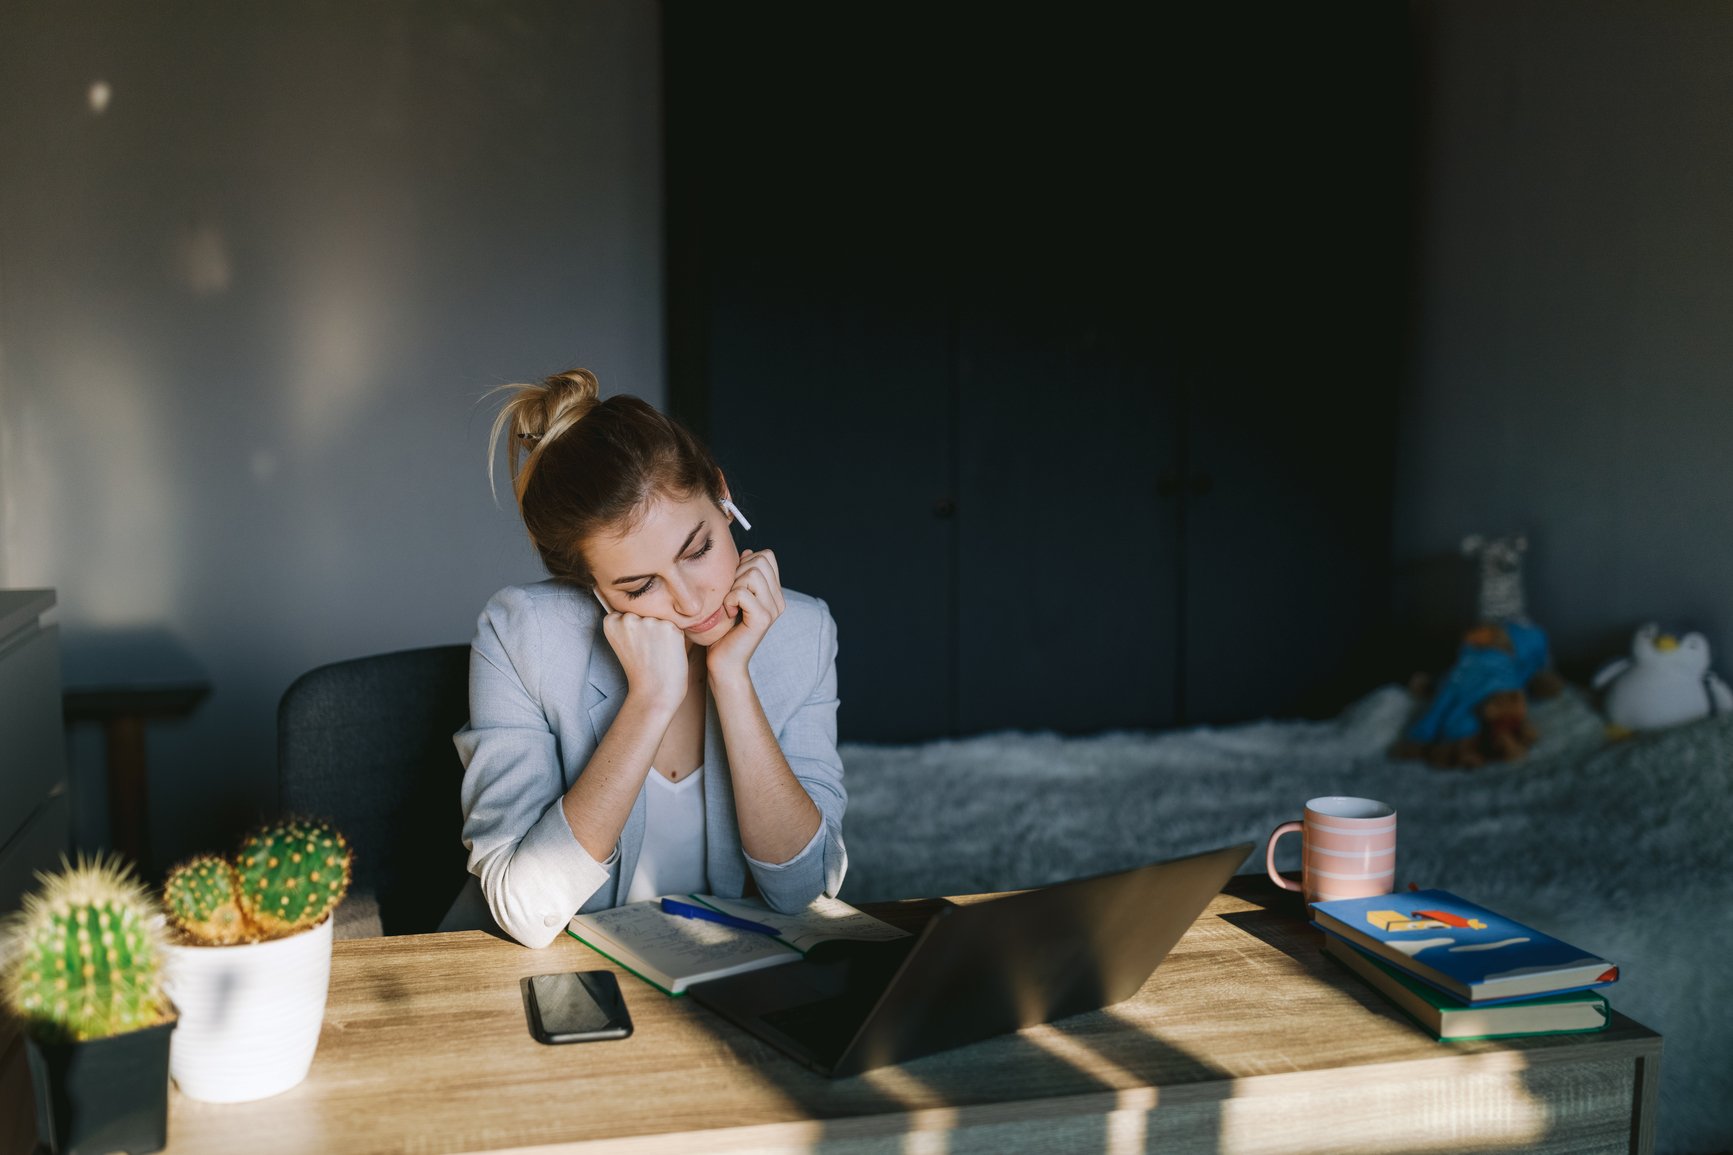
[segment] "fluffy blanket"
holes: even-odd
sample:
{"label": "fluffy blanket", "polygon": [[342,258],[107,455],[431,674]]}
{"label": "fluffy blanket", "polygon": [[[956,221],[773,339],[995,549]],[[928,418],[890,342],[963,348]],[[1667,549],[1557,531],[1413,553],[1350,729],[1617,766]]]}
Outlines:
{"label": "fluffy blanket", "polygon": [[[1162,733],[1116,732],[1087,737],[1015,732],[903,746],[846,744],[842,750],[851,797],[845,825],[851,867],[841,896],[854,902],[1027,887],[1135,865],[1246,839],[1260,842],[1316,795],[1349,794],[1386,800],[1399,810],[1398,884],[1449,889],[1619,962],[1623,977],[1608,995],[1618,1009],[1664,1035],[1658,1151],[1721,1152],[1733,1146],[1733,903],[1733,715],[1614,743],[1583,693],[1573,688],[1530,711],[1542,737],[1525,761],[1467,772],[1390,759],[1385,752],[1416,711],[1408,692],[1393,686],[1377,690],[1331,722],[1263,722]],[[1277,866],[1298,870],[1298,838],[1288,838]],[[1262,871],[1262,852],[1243,869]]]}

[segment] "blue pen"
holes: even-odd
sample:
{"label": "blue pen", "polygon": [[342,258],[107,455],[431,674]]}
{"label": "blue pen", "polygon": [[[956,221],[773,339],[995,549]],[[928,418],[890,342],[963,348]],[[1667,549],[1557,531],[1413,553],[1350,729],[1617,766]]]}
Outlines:
{"label": "blue pen", "polygon": [[780,937],[780,931],[775,927],[726,914],[708,908],[690,904],[670,898],[662,898],[661,909],[665,912],[677,916],[710,921],[740,929]]}

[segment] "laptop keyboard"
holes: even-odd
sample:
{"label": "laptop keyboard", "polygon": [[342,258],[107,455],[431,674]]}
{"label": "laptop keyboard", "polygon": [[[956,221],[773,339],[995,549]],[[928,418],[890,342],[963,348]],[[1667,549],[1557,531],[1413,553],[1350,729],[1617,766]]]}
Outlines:
{"label": "laptop keyboard", "polygon": [[832,1059],[845,1048],[873,1004],[873,1000],[864,1000],[856,994],[844,994],[762,1014],[761,1020],[808,1049],[821,1059]]}

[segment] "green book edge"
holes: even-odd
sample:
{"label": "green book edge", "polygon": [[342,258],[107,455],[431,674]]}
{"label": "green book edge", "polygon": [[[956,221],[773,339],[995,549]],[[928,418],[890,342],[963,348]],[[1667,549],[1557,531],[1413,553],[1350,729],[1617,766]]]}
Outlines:
{"label": "green book edge", "polygon": [[662,986],[628,965],[610,955],[599,947],[578,935],[568,924],[565,932],[572,938],[616,965],[670,997],[684,997],[685,991],[676,993]]}
{"label": "green book edge", "polygon": [[[1566,992],[1523,1001],[1522,1005],[1578,1003],[1598,1003],[1603,1014],[1603,1021],[1596,1026],[1537,1031],[1521,1031],[1469,1036],[1445,1036],[1435,1033],[1432,1027],[1420,1020],[1327,948],[1323,953],[1362,984],[1438,1042],[1448,1044],[1519,1037],[1539,1037],[1551,1035],[1591,1033],[1606,1029],[1611,1019],[1611,1008],[1606,998],[1595,991]],[[1462,1002],[1408,976],[1376,956],[1345,939],[1336,936],[1336,942],[1370,963],[1401,986],[1444,1014],[1451,1012],[1485,1010]]]}
{"label": "green book edge", "polygon": [[[668,989],[579,935],[573,931],[568,921],[565,931],[569,936],[664,994],[674,998],[685,997],[686,991],[675,992]],[[772,940],[799,956],[805,957],[807,953],[778,935]],[[703,906],[720,914],[730,913],[707,902],[700,896],[689,893],[686,897]]]}

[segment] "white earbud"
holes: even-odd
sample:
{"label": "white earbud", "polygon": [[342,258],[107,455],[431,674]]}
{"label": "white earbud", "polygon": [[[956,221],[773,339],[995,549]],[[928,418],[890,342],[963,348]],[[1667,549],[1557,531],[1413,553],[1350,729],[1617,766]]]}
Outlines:
{"label": "white earbud", "polygon": [[722,497],[719,503],[722,509],[732,515],[742,526],[746,530],[751,531],[751,524],[744,516],[736,505],[728,497]]}

